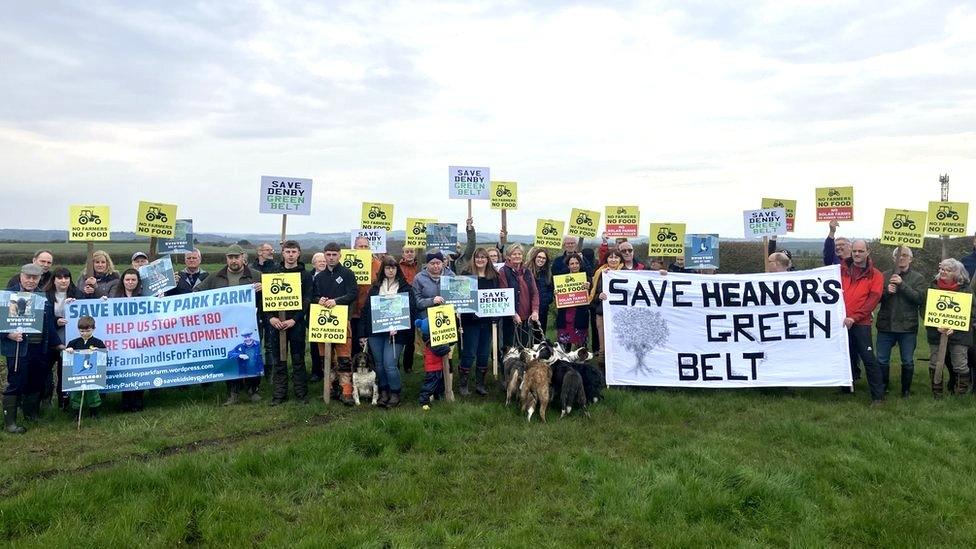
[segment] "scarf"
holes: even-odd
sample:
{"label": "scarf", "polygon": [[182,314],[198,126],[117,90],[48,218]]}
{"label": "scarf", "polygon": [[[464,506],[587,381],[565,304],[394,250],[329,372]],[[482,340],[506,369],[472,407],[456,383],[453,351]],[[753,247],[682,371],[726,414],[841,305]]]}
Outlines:
{"label": "scarf", "polygon": [[939,289],[949,291],[956,291],[959,287],[959,283],[953,280],[949,281],[943,280],[941,277],[936,279],[937,286]]}

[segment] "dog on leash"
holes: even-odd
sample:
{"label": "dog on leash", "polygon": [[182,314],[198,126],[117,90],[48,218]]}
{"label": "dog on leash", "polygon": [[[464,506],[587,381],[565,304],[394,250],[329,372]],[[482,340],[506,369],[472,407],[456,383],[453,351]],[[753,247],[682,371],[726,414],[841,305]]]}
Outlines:
{"label": "dog on leash", "polygon": [[574,363],[573,368],[581,375],[586,400],[590,403],[597,403],[602,397],[602,389],[605,383],[605,379],[603,373],[595,366],[587,361],[582,363]]}
{"label": "dog on leash", "polygon": [[523,412],[527,412],[527,419],[530,423],[532,416],[537,408],[542,422],[546,423],[546,410],[550,401],[550,385],[552,373],[550,365],[545,359],[537,358],[527,363],[525,373],[520,392]]}
{"label": "dog on leash", "polygon": [[354,405],[359,406],[361,402],[361,398],[371,401],[374,406],[377,404],[379,393],[376,381],[375,365],[372,356],[364,350],[353,356],[353,364],[354,370],[352,376]]}
{"label": "dog on leash", "polygon": [[587,400],[584,389],[582,375],[575,369],[571,367],[566,370],[561,385],[561,418],[571,414],[574,405],[581,409],[584,415],[588,418],[590,417],[587,407]]}
{"label": "dog on leash", "polygon": [[526,364],[523,358],[523,350],[513,347],[507,351],[503,358],[503,372],[506,385],[506,407],[510,404],[513,397],[517,395],[518,389],[525,372]]}

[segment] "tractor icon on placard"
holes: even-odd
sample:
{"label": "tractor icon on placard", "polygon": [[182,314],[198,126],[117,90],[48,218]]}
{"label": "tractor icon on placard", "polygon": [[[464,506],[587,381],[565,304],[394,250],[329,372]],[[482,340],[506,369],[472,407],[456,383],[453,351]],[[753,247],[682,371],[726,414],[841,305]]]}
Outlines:
{"label": "tractor icon on placard", "polygon": [[581,212],[576,219],[576,225],[582,225],[593,226],[593,220],[586,212]]}
{"label": "tractor icon on placard", "polygon": [[512,190],[507,187],[500,185],[496,189],[496,196],[499,197],[503,197],[503,196],[511,198],[512,196]]}
{"label": "tractor icon on placard", "polygon": [[438,311],[435,317],[435,327],[439,328],[443,326],[451,326],[452,322],[449,316],[440,311]]}
{"label": "tractor icon on placard", "polygon": [[953,210],[947,205],[940,205],[936,214],[937,219],[941,221],[951,217],[955,221],[959,220],[959,213]]}
{"label": "tractor icon on placard", "polygon": [[426,227],[420,223],[416,223],[413,227],[412,232],[415,236],[419,235],[426,232]]}
{"label": "tractor icon on placard", "polygon": [[156,206],[150,206],[147,211],[145,215],[145,219],[150,222],[152,222],[158,219],[160,222],[165,223],[168,221],[167,215],[163,212]]}
{"label": "tractor icon on placard", "polygon": [[772,203],[772,208],[785,207],[784,203],[781,201],[777,200]]}
{"label": "tractor icon on placard", "polygon": [[936,305],[937,310],[944,311],[951,308],[954,312],[959,313],[961,312],[961,308],[960,304],[952,299],[951,296],[946,295],[942,295],[937,302]]}
{"label": "tractor icon on placard", "polygon": [[79,214],[78,221],[79,225],[85,225],[91,223],[99,226],[102,222],[99,216],[90,209],[82,209]]}
{"label": "tractor icon on placard", "polygon": [[363,269],[364,265],[363,261],[356,255],[351,253],[347,253],[343,260],[343,266],[350,268],[350,269],[354,267],[358,269]]}
{"label": "tractor icon on placard", "polygon": [[661,226],[657,235],[657,241],[662,242],[669,240],[676,242],[677,240],[677,234],[670,230],[670,227],[664,226],[662,228]]}
{"label": "tractor icon on placard", "polygon": [[892,227],[897,230],[904,227],[909,230],[914,231],[916,227],[915,221],[910,218],[908,218],[906,214],[896,214],[896,215],[892,222]]}
{"label": "tractor icon on placard", "polygon": [[840,195],[840,191],[836,189],[831,188],[828,192],[828,196],[832,197],[834,196],[838,196]]}
{"label": "tractor icon on placard", "polygon": [[289,284],[281,277],[274,277],[271,284],[270,288],[271,294],[277,294],[282,291],[289,294],[293,292],[293,287]]}
{"label": "tractor icon on placard", "polygon": [[368,213],[368,218],[372,220],[377,218],[385,220],[387,219],[386,213],[381,209],[378,207],[380,206],[372,205]]}
{"label": "tractor icon on placard", "polygon": [[616,213],[619,215],[626,214],[627,212],[628,211],[624,208],[621,207],[617,208]]}
{"label": "tractor icon on placard", "polygon": [[545,222],[541,231],[542,235],[553,236],[559,233],[557,230],[550,222]]}
{"label": "tractor icon on placard", "polygon": [[317,321],[320,326],[323,326],[330,323],[335,326],[339,326],[339,318],[333,315],[326,309],[323,309],[317,320]]}

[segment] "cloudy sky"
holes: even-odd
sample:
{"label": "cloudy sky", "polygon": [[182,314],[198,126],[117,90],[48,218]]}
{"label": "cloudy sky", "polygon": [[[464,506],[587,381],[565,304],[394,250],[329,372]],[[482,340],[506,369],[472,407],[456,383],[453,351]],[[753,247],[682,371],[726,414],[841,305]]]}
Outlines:
{"label": "cloudy sky", "polygon": [[[520,209],[509,216],[510,232],[532,233],[537,217],[568,218],[570,208],[638,203],[645,234],[650,221],[686,221],[689,231],[742,236],[741,210],[758,207],[761,196],[799,199],[796,236],[822,236],[827,228],[813,219],[815,186],[855,185],[857,221],[843,227],[846,234],[877,236],[884,207],[919,209],[938,197],[938,173],[951,173],[953,200],[976,202],[976,7],[970,2],[800,2],[326,2],[5,2],[0,23],[0,162],[4,195],[2,228],[66,228],[68,204],[88,202],[111,205],[113,230],[132,230],[138,199],[178,203],[180,217],[193,217],[197,232],[277,232],[280,218],[258,213],[258,187],[261,174],[313,178],[313,216],[289,218],[292,232],[344,230],[357,226],[361,201],[395,202],[395,228],[402,229],[407,216],[464,222],[465,202],[447,200],[447,165],[490,165],[494,179],[519,181]],[[474,203],[478,232],[497,231],[500,222],[485,202]]]}

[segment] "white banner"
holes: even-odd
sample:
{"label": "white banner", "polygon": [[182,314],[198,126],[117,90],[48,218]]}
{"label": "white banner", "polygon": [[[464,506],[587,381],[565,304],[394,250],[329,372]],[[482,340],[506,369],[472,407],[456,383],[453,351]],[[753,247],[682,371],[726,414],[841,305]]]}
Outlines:
{"label": "white banner", "polygon": [[804,271],[734,275],[659,274],[655,271],[608,271],[603,274],[603,290],[609,295],[604,304],[607,385],[673,386],[708,388],[732,388],[786,386],[807,387],[848,386],[852,384],[848,350],[848,333],[844,326],[845,310],[838,265]]}

